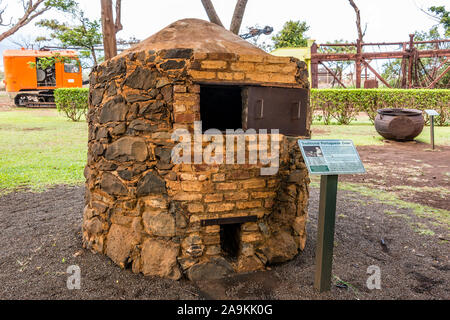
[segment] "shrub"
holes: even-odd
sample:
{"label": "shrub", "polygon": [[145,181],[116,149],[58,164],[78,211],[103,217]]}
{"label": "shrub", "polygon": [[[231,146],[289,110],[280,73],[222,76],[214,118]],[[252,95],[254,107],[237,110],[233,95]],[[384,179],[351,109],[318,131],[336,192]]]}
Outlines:
{"label": "shrub", "polygon": [[54,93],[56,106],[58,111],[64,113],[66,117],[67,117],[73,121],[79,121],[84,116],[86,117],[88,109],[88,105],[89,89],[85,88],[63,88],[59,89],[56,89]]}
{"label": "shrub", "polygon": [[[311,89],[311,104],[313,111],[321,111],[323,118],[325,124],[329,124],[332,118],[336,119],[339,124],[347,124],[356,119],[356,115],[360,112],[366,112],[373,123],[377,114],[377,109],[388,108],[405,108],[422,110],[433,109],[439,113],[439,117],[436,117],[436,124],[442,126],[447,125],[450,118],[450,90],[446,89]],[[428,116],[425,115],[426,122],[429,122]]]}

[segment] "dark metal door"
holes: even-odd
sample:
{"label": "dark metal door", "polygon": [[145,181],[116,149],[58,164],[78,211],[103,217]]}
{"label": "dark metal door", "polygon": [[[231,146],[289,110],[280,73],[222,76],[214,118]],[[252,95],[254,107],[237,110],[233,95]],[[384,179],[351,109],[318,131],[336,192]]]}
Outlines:
{"label": "dark metal door", "polygon": [[279,129],[280,133],[289,136],[303,136],[307,134],[306,130],[308,89],[286,88],[264,87],[248,87],[248,102],[247,100],[248,111],[247,128],[260,129]]}

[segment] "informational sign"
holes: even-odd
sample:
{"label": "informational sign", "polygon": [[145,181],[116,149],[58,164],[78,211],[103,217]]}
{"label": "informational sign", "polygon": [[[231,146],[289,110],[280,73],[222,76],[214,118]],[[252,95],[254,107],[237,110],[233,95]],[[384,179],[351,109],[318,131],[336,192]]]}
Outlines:
{"label": "informational sign", "polygon": [[314,287],[320,292],[330,291],[331,286],[332,269],[334,238],[334,232],[336,213],[336,204],[338,185],[338,177],[342,174],[361,174],[366,172],[355,146],[351,140],[299,140],[298,142],[305,162],[311,175],[321,175],[319,207],[315,264],[315,274]]}
{"label": "informational sign", "polygon": [[425,112],[426,112],[428,116],[439,116],[439,113],[436,111],[431,109],[429,110],[425,110]]}
{"label": "informational sign", "polygon": [[352,141],[350,140],[300,140],[298,141],[304,160],[311,175],[330,175],[353,174],[362,174],[366,172],[358,153]]}
{"label": "informational sign", "polygon": [[431,109],[425,110],[425,111],[431,119],[430,122],[430,138],[433,151],[435,148],[434,129],[434,118],[435,116],[439,116],[439,114],[437,111]]}

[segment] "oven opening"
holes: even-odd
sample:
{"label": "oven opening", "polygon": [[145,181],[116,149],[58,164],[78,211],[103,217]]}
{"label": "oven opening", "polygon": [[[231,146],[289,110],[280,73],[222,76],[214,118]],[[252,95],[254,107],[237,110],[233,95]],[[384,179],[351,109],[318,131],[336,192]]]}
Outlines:
{"label": "oven opening", "polygon": [[220,242],[222,251],[225,257],[232,258],[237,258],[240,250],[241,226],[241,224],[225,224],[220,226]]}
{"label": "oven opening", "polygon": [[217,129],[224,132],[227,129],[232,129],[234,130],[242,128],[242,104],[241,87],[237,86],[213,85],[206,85],[200,87],[200,109],[203,133],[204,132],[209,129]]}

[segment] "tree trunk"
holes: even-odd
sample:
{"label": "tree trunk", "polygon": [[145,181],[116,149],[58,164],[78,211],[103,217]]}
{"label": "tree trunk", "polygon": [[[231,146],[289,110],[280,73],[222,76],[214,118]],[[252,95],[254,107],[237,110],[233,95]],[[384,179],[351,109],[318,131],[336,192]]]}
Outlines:
{"label": "tree trunk", "polygon": [[122,30],[123,28],[122,24],[121,23],[121,0],[116,0],[116,12],[115,29],[116,33]]}
{"label": "tree trunk", "polygon": [[94,61],[94,67],[98,65],[98,63],[96,55],[95,49],[93,46],[91,49],[91,54]]}
{"label": "tree trunk", "polygon": [[359,8],[358,8],[353,0],[349,0],[350,4],[353,8],[355,10],[356,16],[356,23],[358,34],[358,38],[361,42],[363,41],[363,37],[364,35],[362,31],[361,26],[360,12]]}
{"label": "tree trunk", "polygon": [[356,88],[361,88],[361,75],[362,73],[361,64],[363,60],[361,56],[362,52],[362,42],[359,38],[357,41],[357,56],[355,61],[356,67],[355,65],[356,81]]}
{"label": "tree trunk", "polygon": [[217,14],[211,1],[212,0],[201,0],[209,19],[211,22],[216,24],[222,27],[224,27],[220,19]]}
{"label": "tree trunk", "polygon": [[231,23],[230,30],[232,32],[235,34],[238,34],[241,26],[246,7],[248,0],[238,0],[235,9]]}
{"label": "tree trunk", "polygon": [[103,39],[104,48],[105,56],[105,60],[108,60],[112,58],[117,55],[116,32],[116,28],[113,17],[112,0],[101,0],[101,15],[102,19]]}
{"label": "tree trunk", "polygon": [[[316,61],[318,60],[311,60],[311,78],[312,76],[311,83],[311,87],[314,88],[318,88],[319,81],[318,74],[318,69],[319,63]],[[318,49],[318,46],[315,41],[311,47],[311,54],[313,54],[317,53]]]}
{"label": "tree trunk", "polygon": [[356,88],[361,88],[361,66],[362,58],[361,60],[362,46],[364,34],[362,31],[361,26],[360,11],[359,9],[353,0],[349,0],[350,5],[352,6],[355,11],[356,15],[356,23],[358,35],[357,44],[357,57],[355,61],[356,84]]}

